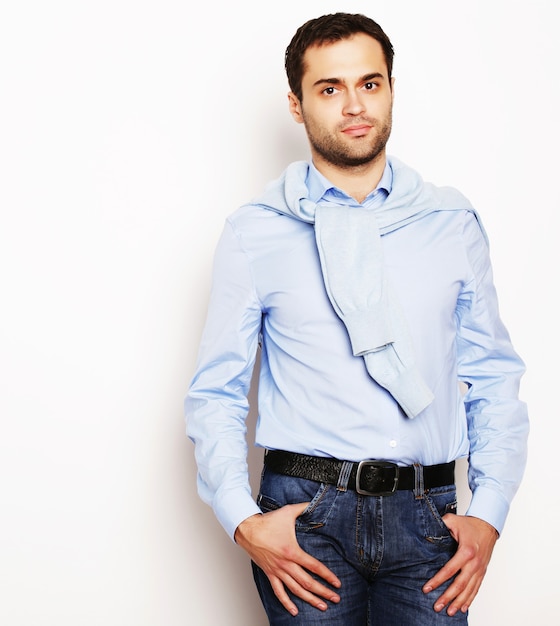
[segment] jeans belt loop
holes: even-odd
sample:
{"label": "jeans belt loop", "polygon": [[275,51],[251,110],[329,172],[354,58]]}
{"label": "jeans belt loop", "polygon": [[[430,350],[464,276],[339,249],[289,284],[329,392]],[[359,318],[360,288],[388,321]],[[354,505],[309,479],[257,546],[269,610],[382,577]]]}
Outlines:
{"label": "jeans belt loop", "polygon": [[416,499],[422,499],[424,495],[425,490],[424,483],[424,473],[423,466],[419,463],[413,463],[415,478],[414,494]]}
{"label": "jeans belt loop", "polygon": [[337,486],[337,490],[345,492],[347,490],[349,478],[353,467],[353,463],[348,461],[343,461],[341,469],[339,474]]}

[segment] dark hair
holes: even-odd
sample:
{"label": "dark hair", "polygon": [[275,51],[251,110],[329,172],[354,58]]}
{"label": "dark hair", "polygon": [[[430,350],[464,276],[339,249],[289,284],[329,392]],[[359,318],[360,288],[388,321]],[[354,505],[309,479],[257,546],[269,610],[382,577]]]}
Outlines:
{"label": "dark hair", "polygon": [[303,58],[306,51],[311,46],[338,41],[349,38],[356,33],[365,33],[379,42],[383,51],[388,71],[388,79],[391,79],[394,51],[391,42],[380,26],[375,21],[361,14],[335,13],[322,16],[308,21],[297,30],[286,50],[285,57],[285,67],[291,91],[301,100],[302,96],[302,80],[305,69]]}

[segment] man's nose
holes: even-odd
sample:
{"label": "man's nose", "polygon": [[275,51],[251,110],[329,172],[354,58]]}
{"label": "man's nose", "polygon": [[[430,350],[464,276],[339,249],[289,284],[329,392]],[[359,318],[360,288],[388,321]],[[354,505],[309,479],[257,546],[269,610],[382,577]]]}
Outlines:
{"label": "man's nose", "polygon": [[344,106],[343,113],[347,115],[358,115],[364,112],[365,108],[361,97],[357,90],[349,90],[346,95],[346,98]]}

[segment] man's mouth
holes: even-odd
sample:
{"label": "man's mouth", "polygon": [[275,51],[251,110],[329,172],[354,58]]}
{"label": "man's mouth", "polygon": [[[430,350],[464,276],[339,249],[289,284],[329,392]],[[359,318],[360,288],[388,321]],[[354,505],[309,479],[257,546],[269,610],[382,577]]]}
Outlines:
{"label": "man's mouth", "polygon": [[372,127],[370,124],[357,124],[345,128],[341,131],[346,135],[359,137],[368,134],[368,133]]}

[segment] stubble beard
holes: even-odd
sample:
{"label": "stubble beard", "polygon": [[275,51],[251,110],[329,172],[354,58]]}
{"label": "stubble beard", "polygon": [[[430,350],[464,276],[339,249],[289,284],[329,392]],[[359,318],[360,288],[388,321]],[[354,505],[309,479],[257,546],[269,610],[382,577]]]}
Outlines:
{"label": "stubble beard", "polygon": [[371,125],[373,131],[377,131],[372,141],[366,137],[360,139],[356,138],[351,145],[337,139],[337,134],[344,130],[342,125],[333,133],[322,127],[306,117],[303,111],[303,118],[309,142],[314,151],[327,162],[336,167],[343,169],[357,168],[375,161],[384,151],[390,135],[392,126],[392,116],[391,111],[383,122],[374,121],[366,118],[353,120],[353,124],[367,123]]}

